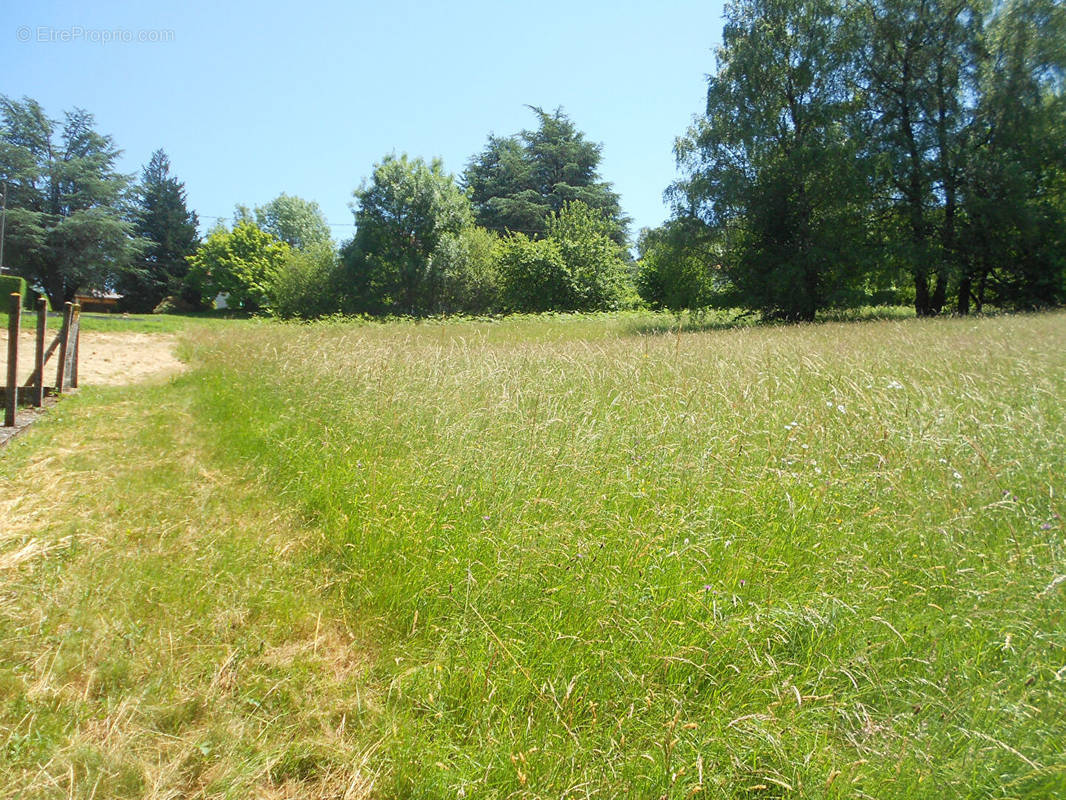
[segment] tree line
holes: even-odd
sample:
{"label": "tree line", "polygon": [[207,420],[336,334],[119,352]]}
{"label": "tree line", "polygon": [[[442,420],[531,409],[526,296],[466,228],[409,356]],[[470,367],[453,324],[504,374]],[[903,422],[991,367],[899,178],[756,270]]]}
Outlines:
{"label": "tree line", "polygon": [[459,178],[447,173],[440,161],[387,155],[352,195],[356,234],[337,248],[318,203],[283,194],[261,207],[237,206],[230,224],[219,222],[201,240],[197,215],[187,208],[184,183],[171,174],[170,160],[162,150],[155,152],[137,182],[115,169],[119,153],[112,138],[95,132],[92,116],[83,110],[69,111],[61,122],[50,119],[36,101],[1,98],[0,170],[9,190],[5,261],[58,306],[84,287],[111,289],[122,295],[119,307],[127,311],[200,310],[221,293],[232,308],[311,318],[335,313],[420,315],[450,313],[613,309],[634,301],[626,243],[628,223],[615,192],[597,173],[601,152],[561,110],[532,109],[538,126],[508,137],[492,136]]}
{"label": "tree line", "polygon": [[309,318],[336,313],[429,315],[614,309],[643,303],[667,309],[747,308],[771,319],[810,320],[823,309],[878,303],[912,303],[918,316],[996,308],[1035,308],[1066,302],[1066,9],[1055,0],[735,0],[726,6],[723,39],[708,85],[706,109],[675,145],[682,177],[666,190],[675,212],[661,227],[639,231],[635,260],[629,251],[629,222],[612,187],[599,173],[602,145],[590,142],[563,111],[530,107],[536,124],[511,136],[491,136],[457,178],[438,161],[388,154],[353,193],[354,237],[336,246],[318,204],[285,194],[256,209],[238,206],[230,225],[219,223],[201,240],[196,219],[163,151],[156,152],[137,182],[115,170],[119,151],[81,109],[51,121],[35,101],[1,98],[0,170],[9,190],[5,262],[59,304],[83,286],[115,288],[127,310],[194,309],[222,292],[234,307]]}
{"label": "tree line", "polygon": [[706,111],[677,143],[677,157],[687,175],[670,189],[676,214],[664,227],[641,237],[643,296],[668,307],[712,303],[750,307],[769,317],[810,320],[819,309],[878,299],[904,299],[923,317],[949,310],[964,314],[989,304],[1011,308],[1036,308],[1066,301],[1066,7],[1056,0],[736,0],[729,5],[716,71],[709,79]]}

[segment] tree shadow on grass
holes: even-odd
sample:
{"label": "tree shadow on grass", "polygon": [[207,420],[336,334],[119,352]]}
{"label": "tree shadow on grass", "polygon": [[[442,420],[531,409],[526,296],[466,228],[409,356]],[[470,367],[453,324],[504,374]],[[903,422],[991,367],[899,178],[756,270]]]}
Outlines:
{"label": "tree shadow on grass", "polygon": [[814,322],[795,322],[760,317],[757,311],[738,309],[715,309],[689,310],[678,313],[653,312],[626,319],[622,326],[624,333],[630,335],[662,335],[701,332],[756,327],[770,327],[848,322],[861,322],[908,319],[915,317],[913,308],[904,306],[863,306],[850,309],[835,309],[819,312]]}

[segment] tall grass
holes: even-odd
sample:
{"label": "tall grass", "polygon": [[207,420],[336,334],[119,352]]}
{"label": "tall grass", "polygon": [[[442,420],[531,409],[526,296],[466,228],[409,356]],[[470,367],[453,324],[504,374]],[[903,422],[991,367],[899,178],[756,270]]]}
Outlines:
{"label": "tall grass", "polygon": [[645,335],[623,319],[569,318],[388,325],[256,325],[193,332],[199,417],[233,467],[271,487],[325,534],[315,566],[378,649],[367,687],[377,701],[368,737],[380,739],[381,797],[931,797],[1049,797],[1066,792],[1066,580],[1062,494],[1066,487],[1066,315],[971,320],[891,321]]}

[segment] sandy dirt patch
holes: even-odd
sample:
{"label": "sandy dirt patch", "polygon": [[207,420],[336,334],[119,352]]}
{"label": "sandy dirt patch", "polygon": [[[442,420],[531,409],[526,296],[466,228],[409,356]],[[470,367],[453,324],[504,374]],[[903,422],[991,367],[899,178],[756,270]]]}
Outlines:
{"label": "sandy dirt patch", "polygon": [[[115,332],[82,332],[80,342],[79,373],[79,387],[132,384],[143,381],[164,379],[185,369],[185,365],[175,355],[177,338],[171,335]],[[26,383],[34,369],[35,337],[32,332],[23,331],[19,338],[18,370],[20,387]],[[0,447],[39,418],[54,401],[48,399],[45,410],[22,405],[18,410],[15,427],[0,427]],[[0,330],[0,385],[7,380],[7,330]],[[58,355],[58,349],[45,366],[45,383],[50,386],[55,384]],[[55,333],[48,338],[49,344]]]}
{"label": "sandy dirt patch", "polygon": [[[82,331],[80,341],[79,386],[110,385],[121,385],[168,377],[183,370],[185,366],[175,355],[176,337],[162,334]],[[33,332],[23,331],[20,336],[18,362],[20,384],[26,383],[33,369],[35,342]],[[7,368],[7,331],[0,331],[0,381],[6,380]],[[58,350],[45,367],[46,385],[55,384]]]}

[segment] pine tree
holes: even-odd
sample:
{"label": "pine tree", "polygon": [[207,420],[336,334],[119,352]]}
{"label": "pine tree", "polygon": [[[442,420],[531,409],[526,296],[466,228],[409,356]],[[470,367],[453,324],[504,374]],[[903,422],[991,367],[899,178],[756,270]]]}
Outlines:
{"label": "pine tree", "polygon": [[621,212],[618,196],[597,172],[602,156],[602,146],[589,141],[560,108],[550,113],[538,107],[530,107],[538,119],[539,127],[508,137],[491,136],[484,151],[470,160],[462,181],[470,193],[478,224],[498,232],[524,233],[536,237],[545,235],[549,216],[560,212],[570,202],[578,201],[593,209],[605,213],[613,225],[612,238],[621,245],[625,242],[628,219]]}
{"label": "pine tree", "polygon": [[0,175],[7,183],[7,211],[4,264],[43,289],[55,309],[72,300],[80,287],[112,288],[139,250],[126,216],[130,178],[114,169],[120,153],[110,136],[98,134],[92,114],[78,108],[65,114],[62,124],[47,117],[41,106],[29,97],[17,102],[0,95]]}
{"label": "pine tree", "polygon": [[[145,241],[145,251],[134,267],[123,275],[118,287],[123,296],[123,308],[130,311],[151,312],[166,295],[183,293],[183,280],[188,270],[187,256],[195,251],[199,242],[197,231],[197,215],[187,209],[184,183],[170,175],[170,160],[161,148],[155,151],[143,171],[138,193],[138,203],[134,216],[135,233]],[[199,298],[185,297],[188,301],[197,302]]]}

